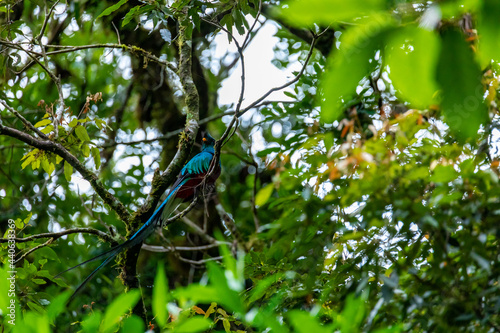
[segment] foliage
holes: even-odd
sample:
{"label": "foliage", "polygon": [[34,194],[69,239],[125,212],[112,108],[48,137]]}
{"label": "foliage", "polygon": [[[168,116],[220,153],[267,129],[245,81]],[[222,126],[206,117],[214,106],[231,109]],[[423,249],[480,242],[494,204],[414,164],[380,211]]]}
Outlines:
{"label": "foliage", "polygon": [[[0,124],[58,145],[76,157],[76,162],[61,155],[60,150],[38,147],[0,130],[0,220],[5,228],[0,253],[4,266],[0,271],[0,302],[2,331],[23,332],[79,331],[84,332],[223,332],[369,332],[435,331],[492,332],[500,330],[500,229],[498,225],[500,193],[498,40],[500,7],[495,0],[423,1],[364,0],[216,1],[119,1],[38,2],[1,2],[0,53]],[[157,169],[164,170],[189,137],[182,129],[193,105],[179,70],[184,46],[193,47],[188,58],[198,97],[201,128],[219,139],[226,130],[236,111],[240,125],[221,150],[222,173],[214,196],[147,241],[147,245],[118,258],[119,278],[113,267],[102,272],[70,303],[68,287],[74,287],[96,267],[90,263],[56,278],[56,274],[122,242],[147,216],[148,197],[157,186]],[[283,96],[267,95],[255,102],[236,95],[232,104],[223,106],[217,99],[224,79],[241,74],[242,49],[259,40],[259,28],[276,26],[274,50],[276,67],[291,71],[295,80],[284,88]],[[240,48],[219,57],[215,48],[226,39]],[[9,253],[9,230],[16,230],[16,263]],[[124,205],[131,219],[124,218],[110,197]],[[16,326],[9,324],[10,302],[16,307]],[[10,295],[11,279],[15,275],[15,296]],[[247,92],[259,83],[247,81]]]}

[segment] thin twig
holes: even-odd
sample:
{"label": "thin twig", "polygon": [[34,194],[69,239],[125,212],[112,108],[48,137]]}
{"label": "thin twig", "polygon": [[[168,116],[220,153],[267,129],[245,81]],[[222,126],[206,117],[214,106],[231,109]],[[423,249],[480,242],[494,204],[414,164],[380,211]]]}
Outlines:
{"label": "thin twig", "polygon": [[254,23],[253,23],[245,37],[244,41],[242,45],[242,46],[244,50],[247,46],[250,40],[250,37],[251,33],[255,27],[261,14],[262,8],[262,0],[259,0],[259,6],[256,17],[255,18]]}
{"label": "thin twig", "polygon": [[41,40],[45,32],[46,27],[49,19],[52,14],[53,11],[59,2],[59,0],[57,0],[51,7],[49,11],[47,11],[47,7],[45,7],[45,15],[44,22],[43,22],[41,30],[39,34],[35,39],[41,43]]}
{"label": "thin twig", "polygon": [[182,221],[188,226],[193,229],[193,231],[203,238],[207,241],[211,243],[213,243],[217,242],[217,240],[206,233],[204,232],[202,228],[201,228],[195,223],[188,218],[184,216],[183,218],[182,216]]}
{"label": "thin twig", "polygon": [[60,78],[56,77],[54,73],[48,68],[48,64],[44,64],[38,60],[37,56],[34,55],[29,51],[21,48],[24,52],[44,70],[49,76],[56,86],[58,92],[60,105],[60,114],[58,114],[56,110],[56,114],[53,118],[54,127],[54,131],[55,137],[58,137],[58,120],[60,116],[61,118],[66,107],[64,102],[64,98],[62,90],[61,82]]}
{"label": "thin twig", "polygon": [[188,207],[179,213],[168,219],[164,222],[162,226],[165,227],[186,215],[197,203],[198,201],[198,197],[194,198]]}
{"label": "thin twig", "polygon": [[120,45],[121,45],[121,41],[119,32],[113,21],[111,21],[111,23],[113,27],[114,28],[117,35],[118,43]]}
{"label": "thin twig", "polygon": [[30,254],[31,253],[43,247],[50,245],[54,240],[54,238],[49,238],[45,243],[41,244],[38,245],[32,248],[27,251],[17,259],[14,262],[14,264],[18,263],[20,261]]}
{"label": "thin twig", "polygon": [[[53,45],[49,44],[44,46],[47,48],[55,48],[58,50],[45,52],[47,56],[73,52],[81,50],[100,48],[108,48],[125,50],[133,54],[137,54],[148,59],[150,61],[166,66],[175,73],[178,71],[177,67],[173,64],[167,61],[160,59],[149,52],[139,47],[132,45],[105,43],[98,44],[94,44],[78,46],[58,45]],[[25,49],[18,44],[20,43],[14,43],[6,40],[0,39],[0,45],[5,45],[27,53],[31,53],[32,56],[42,57],[44,55],[38,52]],[[14,71],[14,74],[18,75],[24,71],[32,65],[31,63],[27,63],[23,68],[18,71]]]}
{"label": "thin twig", "polygon": [[[152,143],[152,142],[168,140],[175,136],[180,134],[185,129],[179,129],[172,131],[165,134],[156,138],[150,139],[135,140],[126,142],[113,142],[105,143],[97,147],[104,148],[113,147],[119,145],[134,145],[144,143]],[[228,110],[228,111],[210,116],[203,119],[198,122],[199,126],[221,118],[225,116],[234,114],[234,110]]]}
{"label": "thin twig", "polygon": [[178,68],[171,63],[160,59],[149,52],[141,48],[134,45],[104,43],[103,43],[101,44],[96,44],[77,46],[46,45],[48,47],[55,48],[59,48],[59,50],[51,51],[47,52],[47,55],[51,55],[72,52],[80,50],[98,48],[107,48],[122,49],[128,51],[133,54],[136,53],[152,61],[165,66],[172,70],[175,74],[177,72]]}
{"label": "thin twig", "polygon": [[40,137],[46,140],[50,139],[30,122],[23,117],[20,113],[10,106],[4,100],[0,100],[0,103],[18,118],[19,118],[24,125],[28,128],[33,131]]}
{"label": "thin twig", "polygon": [[213,261],[222,260],[223,258],[222,256],[214,257],[209,258],[205,259],[198,260],[196,261],[184,258],[180,256],[178,257],[181,261],[195,265],[202,265],[208,262]]}
{"label": "thin twig", "polygon": [[196,246],[187,247],[185,246],[169,246],[171,247],[163,246],[157,246],[153,245],[145,244],[142,245],[142,249],[144,249],[151,252],[156,252],[160,253],[178,251],[198,251],[205,250],[217,247],[221,245],[222,244],[230,245],[232,243],[226,242],[217,242],[215,243],[206,245]]}
{"label": "thin twig", "polygon": [[[16,242],[19,243],[34,241],[32,240],[43,238],[50,238],[54,240],[66,235],[77,233],[83,233],[92,234],[97,236],[103,239],[108,242],[114,242],[114,239],[108,234],[99,230],[91,228],[75,228],[73,229],[67,229],[59,232],[45,233],[37,234],[22,238],[17,237],[12,239]],[[0,238],[0,243],[6,243],[11,239],[5,238]]]}
{"label": "thin twig", "polygon": [[174,131],[173,131],[159,137],[151,139],[134,140],[126,142],[118,142],[114,141],[110,142],[107,142],[97,147],[102,148],[109,148],[114,147],[118,145],[135,145],[143,143],[152,143],[152,142],[168,140],[180,134],[185,129],[179,129]]}
{"label": "thin twig", "polygon": [[251,109],[258,105],[266,98],[272,93],[283,89],[297,82],[304,73],[306,68],[313,53],[314,49],[318,36],[315,35],[312,42],[307,56],[303,66],[300,71],[295,77],[295,78],[288,82],[280,86],[272,88],[238,113],[238,117],[239,117]]}
{"label": "thin twig", "polygon": [[[49,68],[49,62],[46,51],[46,48],[43,44],[42,39],[44,35],[47,24],[55,8],[58,4],[60,0],[56,0],[49,10],[47,10],[47,6],[45,6],[45,16],[40,33],[35,39],[40,47],[44,62],[44,66],[42,66],[46,72],[47,72],[54,82],[58,91],[59,99],[59,103],[60,115],[56,110],[56,114],[53,118],[54,135],[57,139],[59,132],[58,126],[59,124],[59,117],[61,117],[65,109],[66,109],[62,89],[61,82],[60,78],[55,76]],[[29,56],[36,62],[41,65],[41,63],[34,57],[28,53]]]}

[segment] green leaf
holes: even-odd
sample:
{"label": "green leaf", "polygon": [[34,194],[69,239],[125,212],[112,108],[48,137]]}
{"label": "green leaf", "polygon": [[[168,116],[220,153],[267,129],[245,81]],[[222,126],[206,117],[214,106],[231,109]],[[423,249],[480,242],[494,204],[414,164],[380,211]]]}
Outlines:
{"label": "green leaf", "polygon": [[332,330],[320,324],[319,320],[313,317],[308,313],[304,311],[298,310],[294,310],[286,314],[295,329],[295,332],[300,333],[308,333],[312,332],[319,333],[325,333],[332,332]]}
{"label": "green leaf", "polygon": [[478,53],[481,60],[481,67],[483,68],[490,64],[491,60],[500,61],[500,26],[498,23],[498,18],[500,15],[500,2],[496,0],[483,0],[480,14],[478,16],[478,32],[479,36]]}
{"label": "green leaf", "polygon": [[386,54],[387,64],[390,69],[390,77],[394,86],[403,97],[414,106],[421,109],[426,108],[433,103],[434,95],[438,89],[437,83],[435,79],[435,74],[439,52],[440,41],[436,33],[419,28],[410,26],[396,31],[390,36],[386,50]]}
{"label": "green leaf", "polygon": [[280,274],[275,274],[267,277],[257,282],[256,286],[251,290],[250,299],[249,297],[249,302],[254,302],[264,296],[265,294],[273,284],[277,282],[282,278],[284,274],[282,273],[278,273]]}
{"label": "green leaf", "polygon": [[121,26],[123,27],[129,23],[137,14],[138,10],[140,9],[141,5],[140,5],[133,7],[125,16],[123,19],[122,24]]}
{"label": "green leaf", "polygon": [[216,239],[220,242],[219,249],[220,253],[223,258],[223,262],[226,269],[226,276],[232,289],[241,292],[244,288],[244,253],[238,250],[238,259],[234,258],[229,248],[224,242],[224,238],[222,234],[217,230],[215,233]]}
{"label": "green leaf", "polygon": [[60,261],[58,256],[54,250],[52,248],[48,247],[44,247],[37,250],[37,253],[42,257],[57,261]]}
{"label": "green leaf", "polygon": [[211,326],[211,322],[207,319],[200,316],[196,316],[187,319],[176,325],[173,331],[173,332],[178,333],[189,333],[204,332],[208,330]]}
{"label": "green leaf", "polygon": [[120,331],[122,333],[132,333],[143,332],[145,331],[144,324],[143,320],[137,316],[136,315],[132,315],[132,316],[128,318],[123,321],[123,325]]}
{"label": "green leaf", "polygon": [[[230,32],[232,32],[233,18],[231,14],[231,13],[227,14],[220,20],[220,25],[222,26],[226,26],[227,30]],[[227,34],[228,42],[231,43],[232,39],[232,34]]]}
{"label": "green leaf", "polygon": [[72,128],[73,128],[78,125],[78,120],[79,119],[75,118],[73,119],[72,119],[68,125],[69,126]]}
{"label": "green leaf", "polygon": [[73,168],[69,163],[65,161],[64,164],[64,174],[67,181],[69,182],[71,181],[71,177],[73,172]]}
{"label": "green leaf", "polygon": [[[95,118],[94,121],[95,125],[100,129],[102,130],[103,129],[107,127],[106,122],[98,118]],[[111,127],[110,129],[112,130]]]}
{"label": "green leaf", "polygon": [[29,223],[32,217],[33,213],[31,212],[30,212],[27,217],[23,220],[23,227]]}
{"label": "green leaf", "polygon": [[231,333],[231,327],[230,323],[228,319],[225,318],[221,321],[223,322],[223,326],[225,330],[226,333]]}
{"label": "green leaf", "polygon": [[205,313],[204,317],[207,318],[213,313],[215,313],[215,308],[217,307],[217,303],[213,302],[212,302],[210,306]]}
{"label": "green leaf", "polygon": [[271,147],[258,152],[256,155],[258,156],[256,157],[263,157],[269,155],[271,153],[276,152],[280,152],[282,150],[281,147]]}
{"label": "green leaf", "polygon": [[19,229],[23,229],[25,224],[24,224],[23,220],[19,219],[16,219],[15,222],[16,228]]}
{"label": "green leaf", "polygon": [[168,317],[167,304],[169,298],[168,291],[168,286],[163,264],[164,263],[159,263],[157,269],[156,277],[155,277],[153,290],[152,301],[152,310],[156,320],[160,327],[165,327]]}
{"label": "green leaf", "polygon": [[77,126],[75,129],[75,133],[80,140],[84,142],[89,141],[90,141],[90,139],[88,135],[87,130],[82,126]]}
{"label": "green leaf", "polygon": [[373,14],[382,11],[386,10],[386,2],[383,0],[351,0],[347,1],[343,0],[295,0],[288,2],[288,8],[281,10],[281,16],[290,23],[296,26],[309,26],[313,24],[325,25],[327,26],[337,21],[350,21],[357,18]]}
{"label": "green leaf", "polygon": [[364,318],[365,312],[364,300],[360,297],[356,298],[353,293],[347,297],[346,304],[341,314],[340,327],[340,332],[359,332],[359,327]]}
{"label": "green leaf", "polygon": [[33,155],[29,155],[29,157],[24,160],[21,166],[23,170],[27,165],[31,164],[31,162],[35,160],[35,156]]}
{"label": "green leaf", "polygon": [[245,33],[244,23],[245,19],[244,17],[238,9],[234,9],[232,12],[233,17],[234,21],[234,25],[240,35],[244,35]]}
{"label": "green leaf", "polygon": [[90,155],[90,146],[87,144],[82,144],[81,149],[82,153],[84,157],[89,157]]}
{"label": "green leaf", "polygon": [[45,126],[52,123],[53,122],[49,119],[42,119],[41,121],[37,122],[34,126],[37,128]]}
{"label": "green leaf", "polygon": [[101,328],[104,332],[111,330],[131,308],[133,308],[140,298],[140,290],[135,289],[128,292],[117,297],[107,308],[105,313],[103,322]]}
{"label": "green leaf", "polygon": [[208,274],[211,285],[215,288],[219,295],[219,299],[217,303],[221,304],[229,310],[239,313],[243,313],[244,307],[242,300],[238,292],[230,288],[229,287],[228,282],[223,270],[216,264],[212,262],[207,263],[208,269]]}
{"label": "green leaf", "polygon": [[50,126],[47,126],[43,129],[40,131],[45,134],[49,134],[54,128],[54,126],[52,125],[48,125]]}
{"label": "green leaf", "polygon": [[219,301],[223,296],[218,293],[217,289],[211,286],[204,286],[197,284],[192,284],[184,288],[177,288],[172,291],[175,298],[182,302],[189,300],[195,303],[210,303],[214,301]]}
{"label": "green leaf", "polygon": [[99,149],[95,147],[92,147],[91,149],[91,153],[93,157],[95,165],[96,165],[96,169],[99,169],[101,164],[101,161]]}
{"label": "green leaf", "polygon": [[274,184],[270,183],[258,191],[255,198],[255,202],[256,206],[262,206],[267,203],[267,202],[270,198],[274,190]]}
{"label": "green leaf", "polygon": [[42,158],[41,160],[41,158],[36,158],[31,165],[32,169],[35,170],[39,168],[41,163]]}
{"label": "green leaf", "polygon": [[101,312],[95,311],[88,317],[82,322],[82,327],[84,332],[91,333],[100,332],[99,327],[101,320],[102,315]]}
{"label": "green leaf", "polygon": [[41,279],[34,278],[30,280],[36,284],[41,285],[46,284],[46,281],[42,279]]}
{"label": "green leaf", "polygon": [[47,308],[47,312],[49,319],[50,322],[53,322],[57,316],[65,310],[67,300],[68,300],[71,294],[71,293],[67,291],[58,295],[53,299],[52,299],[50,304]]}
{"label": "green leaf", "polygon": [[430,181],[438,183],[447,183],[457,178],[458,174],[458,173],[454,168],[452,165],[439,165],[434,169],[433,173],[430,178]]}
{"label": "green leaf", "polygon": [[27,304],[30,309],[38,313],[43,314],[46,312],[44,308],[41,306],[33,302],[28,302]]}
{"label": "green leaf", "polygon": [[101,17],[110,15],[112,13],[117,10],[129,0],[120,0],[119,2],[109,7],[102,12],[96,19],[98,19]]}
{"label": "green leaf", "polygon": [[45,155],[41,158],[41,164],[42,168],[46,173],[50,175],[49,170],[50,169],[49,166],[49,162]]}
{"label": "green leaf", "polygon": [[471,49],[465,41],[463,35],[458,31],[448,28],[442,32],[442,47],[438,65],[437,78],[442,90],[442,100],[441,104],[446,122],[450,129],[460,140],[464,141],[469,138],[475,138],[479,129],[480,124],[484,123],[487,119],[487,110],[483,102],[483,97],[484,91],[481,80],[482,74],[478,64],[474,60],[474,56]]}
{"label": "green leaf", "polygon": [[325,122],[330,123],[338,119],[344,108],[344,104],[352,99],[356,92],[356,88],[361,80],[369,74],[373,65],[368,61],[374,58],[375,52],[381,48],[382,42],[385,36],[393,27],[393,21],[390,16],[380,15],[373,18],[368,22],[347,30],[341,39],[341,44],[339,50],[331,54],[328,60],[328,64],[321,84],[322,98],[322,108],[321,119]]}

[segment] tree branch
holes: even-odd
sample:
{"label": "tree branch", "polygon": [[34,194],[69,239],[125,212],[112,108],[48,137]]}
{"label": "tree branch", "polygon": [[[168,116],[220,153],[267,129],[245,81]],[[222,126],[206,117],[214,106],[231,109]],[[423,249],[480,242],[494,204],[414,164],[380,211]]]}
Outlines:
{"label": "tree branch", "polygon": [[145,244],[142,245],[142,249],[152,252],[165,253],[163,252],[185,251],[198,251],[205,250],[217,247],[221,245],[222,244],[230,245],[230,243],[226,242],[216,242],[216,243],[205,245],[188,247],[184,246],[157,246],[153,245]]}
{"label": "tree branch", "polygon": [[[60,45],[45,45],[46,48],[58,48],[54,51],[45,52],[46,56],[68,53],[81,50],[102,48],[121,49],[129,52],[132,54],[137,54],[154,62],[165,66],[174,72],[178,72],[176,66],[167,61],[159,59],[159,58],[147,51],[139,47],[132,45],[105,43],[98,44],[95,44],[78,46]],[[32,65],[33,62],[38,62],[38,59],[33,59],[33,57],[43,57],[43,54],[38,52],[28,50],[22,47],[17,44],[6,40],[0,39],[0,45],[5,45],[27,53],[30,53],[33,60],[14,74],[18,75],[23,72]]]}
{"label": "tree branch", "polygon": [[38,245],[30,249],[24,253],[18,258],[14,261],[14,264],[18,263],[20,261],[30,254],[31,253],[39,249],[49,245],[54,241],[54,238],[50,238],[44,243]]}
{"label": "tree branch", "polygon": [[177,68],[171,63],[167,61],[159,59],[159,58],[147,51],[141,48],[134,45],[103,43],[105,44],[96,44],[77,46],[46,45],[47,47],[54,48],[59,48],[59,50],[51,51],[47,52],[47,55],[51,55],[72,52],[85,49],[104,48],[120,49],[125,50],[133,54],[138,54],[142,56],[147,59],[167,67],[174,72],[177,72]]}
{"label": "tree branch", "polygon": [[315,35],[311,44],[310,48],[303,66],[300,71],[295,77],[295,78],[284,84],[280,86],[272,88],[264,94],[242,110],[235,114],[239,117],[262,102],[272,93],[283,89],[297,82],[304,73],[306,68],[313,53],[315,44],[317,40],[317,36]]}
{"label": "tree branch", "polygon": [[191,23],[187,14],[187,10],[183,10],[179,16],[179,36],[178,40],[179,52],[179,69],[178,73],[180,81],[184,91],[184,98],[186,106],[186,123],[184,133],[179,140],[178,149],[173,159],[165,171],[161,174],[156,174],[153,178],[151,191],[147,201],[138,214],[148,213],[148,217],[152,212],[162,194],[173,181],[181,169],[188,157],[196,137],[199,125],[199,97],[198,92],[193,80],[192,69],[192,37],[190,36],[187,28]]}
{"label": "tree branch", "polygon": [[61,157],[81,174],[84,179],[88,181],[96,192],[103,200],[107,204],[117,213],[121,220],[127,224],[130,219],[130,214],[124,205],[105,188],[94,173],[89,170],[73,155],[62,145],[59,143],[48,140],[44,140],[38,139],[28,134],[13,128],[8,127],[0,124],[0,135],[6,135],[14,138],[36,148],[57,154]]}
{"label": "tree branch", "polygon": [[[36,239],[45,238],[51,238],[54,240],[66,235],[78,233],[84,233],[91,234],[95,235],[104,240],[111,243],[115,242],[113,238],[108,234],[99,230],[91,228],[76,228],[72,229],[69,229],[58,232],[37,234],[22,238],[17,237],[12,239],[18,243],[30,242]],[[0,238],[0,243],[6,243],[10,240],[6,238]]]}
{"label": "tree branch", "polygon": [[195,265],[201,265],[205,264],[210,261],[215,261],[222,260],[223,258],[222,256],[214,257],[209,258],[205,259],[198,260],[196,261],[184,258],[180,256],[178,256],[179,260]]}
{"label": "tree branch", "polygon": [[211,243],[213,243],[217,242],[217,240],[208,234],[194,222],[190,220],[190,219],[186,217],[182,217],[182,219],[183,223],[190,227],[193,231],[207,241]]}
{"label": "tree branch", "polygon": [[0,100],[0,104],[1,104],[11,112],[18,118],[19,118],[24,125],[29,129],[33,131],[40,137],[48,141],[48,137],[37,128],[35,128],[33,124],[24,118],[20,113],[10,106],[4,100]]}

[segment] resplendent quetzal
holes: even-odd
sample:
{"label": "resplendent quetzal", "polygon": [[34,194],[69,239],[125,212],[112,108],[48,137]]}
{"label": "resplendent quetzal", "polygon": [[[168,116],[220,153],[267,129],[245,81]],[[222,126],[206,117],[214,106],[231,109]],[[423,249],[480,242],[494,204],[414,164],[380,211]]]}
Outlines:
{"label": "resplendent quetzal", "polygon": [[[122,251],[139,244],[152,234],[156,228],[160,228],[180,203],[193,199],[203,182],[205,177],[209,171],[215,153],[214,148],[215,141],[207,132],[203,138],[202,148],[201,152],[194,156],[182,169],[176,181],[171,187],[166,198],[142,227],[125,242],[114,247],[109,250],[64,271],[60,273],[56,276],[85,264],[105,257],[104,261],[77,287],[71,298],[73,298],[97,272],[101,269]],[[208,185],[213,185],[220,174],[220,161],[205,182]]]}

